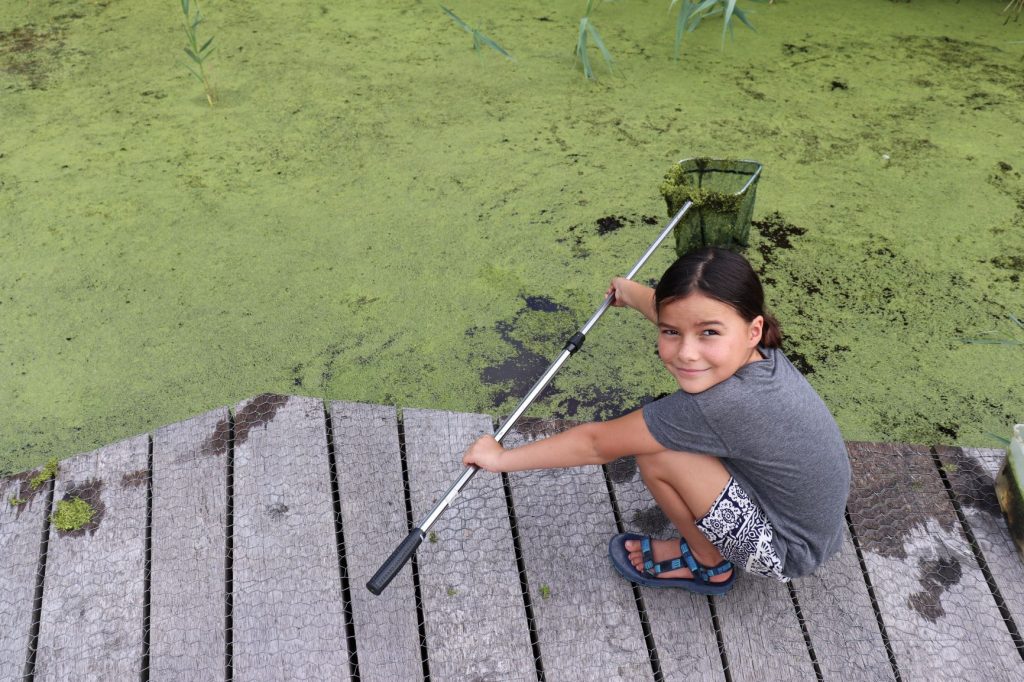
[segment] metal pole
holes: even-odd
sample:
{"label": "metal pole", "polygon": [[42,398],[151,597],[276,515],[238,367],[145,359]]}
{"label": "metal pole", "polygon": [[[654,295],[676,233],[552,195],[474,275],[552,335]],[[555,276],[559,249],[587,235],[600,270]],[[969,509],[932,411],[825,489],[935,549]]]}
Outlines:
{"label": "metal pole", "polygon": [[[374,594],[379,595],[412,556],[425,538],[429,529],[479,470],[477,466],[470,466],[452,486],[436,506],[391,554],[368,582],[366,587]],[[614,296],[609,295],[584,326],[571,337],[558,357],[548,368],[496,434],[495,439],[500,442],[530,405],[546,387],[568,358],[583,345],[586,335],[611,305]],[[626,279],[632,279],[693,205],[691,201],[687,201],[627,274]]]}

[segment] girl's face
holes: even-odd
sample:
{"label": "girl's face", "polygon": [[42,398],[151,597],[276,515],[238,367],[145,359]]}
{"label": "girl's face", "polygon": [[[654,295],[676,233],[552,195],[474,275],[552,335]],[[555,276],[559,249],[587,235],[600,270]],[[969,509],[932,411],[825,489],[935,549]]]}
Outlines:
{"label": "girl's face", "polygon": [[668,370],[676,379],[681,389],[688,393],[700,393],[732,376],[743,366],[762,359],[756,347],[761,337],[763,317],[759,316],[748,323],[730,306],[698,292],[670,302],[660,307],[658,321],[659,333],[658,354]]}

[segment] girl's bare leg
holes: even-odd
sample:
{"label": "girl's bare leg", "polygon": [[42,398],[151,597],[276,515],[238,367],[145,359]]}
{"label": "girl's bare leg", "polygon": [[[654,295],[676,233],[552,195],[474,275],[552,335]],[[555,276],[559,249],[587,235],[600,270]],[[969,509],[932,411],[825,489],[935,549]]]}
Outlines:
{"label": "girl's bare leg", "polygon": [[[695,520],[705,515],[728,482],[730,475],[718,459],[707,455],[673,451],[663,451],[650,455],[638,456],[637,461],[643,480],[659,506],[685,539],[697,561],[706,566],[714,566],[724,560],[719,551],[695,526]],[[652,540],[652,551],[656,562],[679,557],[679,540]],[[642,570],[643,560],[639,541],[629,541],[626,546],[631,561],[638,570]],[[693,576],[686,568],[659,574],[664,578],[688,578]],[[731,573],[712,577],[713,582],[727,580]]]}

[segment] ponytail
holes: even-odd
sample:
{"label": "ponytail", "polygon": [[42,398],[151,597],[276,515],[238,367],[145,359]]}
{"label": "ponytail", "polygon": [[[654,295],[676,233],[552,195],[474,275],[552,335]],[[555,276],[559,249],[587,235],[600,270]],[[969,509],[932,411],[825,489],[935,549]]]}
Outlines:
{"label": "ponytail", "polygon": [[781,348],[783,338],[780,324],[776,318],[767,312],[763,314],[764,321],[760,345],[766,348]]}

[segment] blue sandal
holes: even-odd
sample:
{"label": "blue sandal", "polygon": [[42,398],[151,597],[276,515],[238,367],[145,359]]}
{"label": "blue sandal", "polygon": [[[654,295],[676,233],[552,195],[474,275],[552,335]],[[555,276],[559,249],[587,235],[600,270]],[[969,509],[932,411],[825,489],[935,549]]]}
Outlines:
{"label": "blue sandal", "polygon": [[[614,536],[609,543],[609,554],[612,564],[621,575],[633,583],[650,587],[667,588],[671,587],[684,589],[695,593],[709,595],[723,595],[731,589],[736,579],[736,573],[730,561],[724,561],[713,567],[707,567],[697,562],[685,540],[680,539],[680,557],[662,562],[653,562],[650,537],[631,533],[625,533]],[[625,541],[636,540],[640,542],[644,563],[644,572],[637,571],[629,559],[629,552],[625,548]],[[693,574],[693,578],[657,578],[660,573],[684,567],[689,568]],[[729,571],[734,572],[727,580],[720,582],[710,582],[713,576],[724,574]]]}

